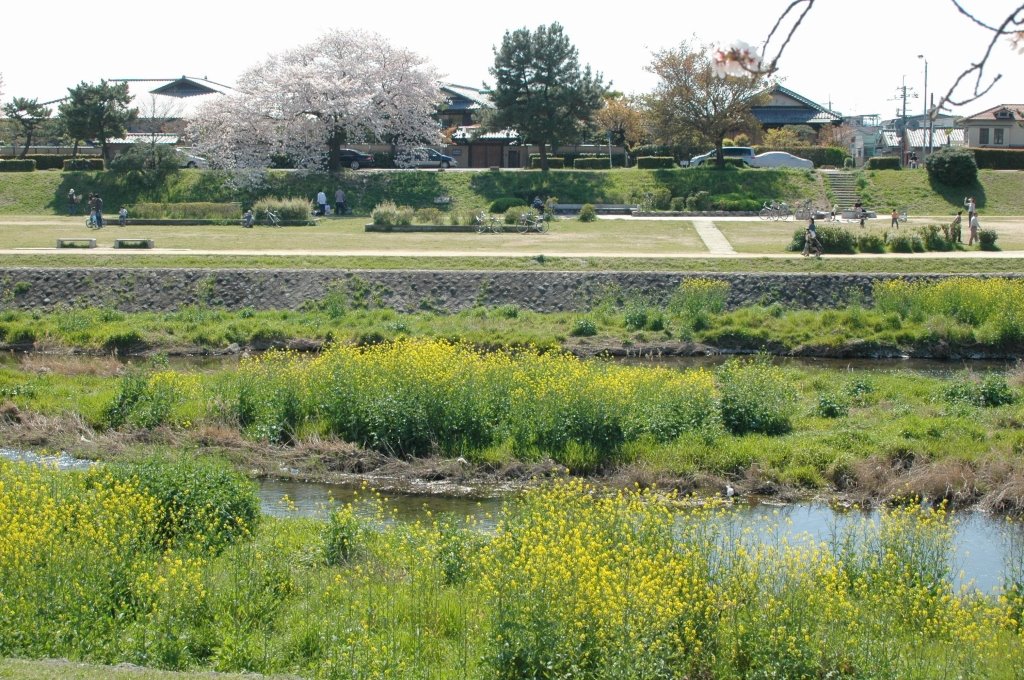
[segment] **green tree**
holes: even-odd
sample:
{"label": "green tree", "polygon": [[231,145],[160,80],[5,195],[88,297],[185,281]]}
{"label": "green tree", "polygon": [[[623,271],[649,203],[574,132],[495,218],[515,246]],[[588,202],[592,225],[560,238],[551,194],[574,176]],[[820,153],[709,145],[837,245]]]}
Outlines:
{"label": "green tree", "polygon": [[525,27],[504,35],[501,47],[495,50],[495,62],[490,71],[496,82],[491,95],[495,108],[486,124],[490,130],[516,129],[524,140],[539,145],[542,171],[548,169],[547,146],[578,136],[601,105],[605,88],[600,73],[592,74],[589,65],[580,68],[577,51],[563,32],[561,25],[556,22],[548,26],[539,26],[533,33]]}
{"label": "green tree", "polygon": [[618,145],[623,147],[628,155],[632,155],[634,147],[645,141],[647,131],[642,111],[631,98],[620,96],[606,95],[603,107],[595,114],[595,121],[599,129],[610,134],[613,142]]}
{"label": "green tree", "polygon": [[24,158],[27,154],[38,126],[51,115],[52,110],[38,103],[37,99],[29,99],[22,97],[15,97],[8,103],[3,105],[2,110],[5,116],[16,122],[25,138],[25,142],[19,157]]}
{"label": "green tree", "polygon": [[665,144],[702,142],[715,145],[717,165],[723,166],[722,141],[728,134],[755,128],[758,124],[750,110],[764,98],[761,77],[756,74],[725,78],[716,75],[709,55],[710,49],[706,46],[693,48],[685,41],[677,48],[656,52],[648,70],[659,77],[660,81],[653,92],[647,96],[648,113],[656,137]]}
{"label": "green tree", "polygon": [[137,115],[137,109],[130,108],[131,96],[126,83],[111,84],[102,79],[99,84],[91,84],[84,82],[73,88],[69,88],[69,96],[59,107],[58,112],[68,136],[74,140],[74,150],[73,155],[77,155],[78,141],[95,140],[101,145],[103,157],[106,161],[110,161],[108,141],[113,138],[123,136],[127,130],[127,126]]}

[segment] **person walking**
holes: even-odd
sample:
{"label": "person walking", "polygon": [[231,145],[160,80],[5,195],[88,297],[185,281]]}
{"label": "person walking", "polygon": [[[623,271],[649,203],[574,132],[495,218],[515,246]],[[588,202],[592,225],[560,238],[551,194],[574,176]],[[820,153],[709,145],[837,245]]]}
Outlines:
{"label": "person walking", "polygon": [[980,225],[976,211],[971,217],[969,221],[969,239],[968,246],[973,245],[976,240],[980,243],[979,233]]}
{"label": "person walking", "polygon": [[823,248],[817,236],[815,221],[813,216],[812,216],[805,230],[805,242],[803,252],[803,256],[808,256],[813,252],[817,258],[820,258],[823,252]]}
{"label": "person walking", "polygon": [[322,216],[326,215],[327,209],[327,198],[326,193],[322,190],[320,190],[317,195],[316,199],[317,207],[317,215]]}
{"label": "person walking", "polygon": [[347,208],[346,203],[346,196],[344,191],[340,186],[335,193],[335,214],[341,216]]}

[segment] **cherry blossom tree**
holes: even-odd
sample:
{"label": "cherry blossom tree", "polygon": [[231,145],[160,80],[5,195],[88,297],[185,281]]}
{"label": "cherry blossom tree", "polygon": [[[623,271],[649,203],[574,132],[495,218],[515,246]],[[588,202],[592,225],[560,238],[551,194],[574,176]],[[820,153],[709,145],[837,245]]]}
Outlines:
{"label": "cherry blossom tree", "polygon": [[433,118],[441,99],[436,70],[424,59],[407,50],[391,46],[382,36],[357,30],[345,31],[338,30],[327,33],[313,43],[272,56],[242,74],[233,94],[218,97],[200,108],[186,131],[204,155],[216,166],[244,170],[268,168],[274,155],[284,155],[301,168],[337,171],[341,167],[339,150],[346,144],[375,140],[390,141],[400,147],[438,141],[440,128]]}

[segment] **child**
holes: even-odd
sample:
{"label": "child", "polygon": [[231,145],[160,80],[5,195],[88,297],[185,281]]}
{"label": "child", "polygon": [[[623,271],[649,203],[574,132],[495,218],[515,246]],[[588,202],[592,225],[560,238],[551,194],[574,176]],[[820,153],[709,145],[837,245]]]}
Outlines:
{"label": "child", "polygon": [[127,225],[126,224],[128,216],[128,212],[126,206],[121,206],[118,213],[119,219],[119,226],[123,227]]}

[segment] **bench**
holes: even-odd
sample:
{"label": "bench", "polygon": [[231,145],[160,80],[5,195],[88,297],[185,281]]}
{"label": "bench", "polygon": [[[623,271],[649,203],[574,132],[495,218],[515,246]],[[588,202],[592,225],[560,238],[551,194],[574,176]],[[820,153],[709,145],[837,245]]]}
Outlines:
{"label": "bench", "polygon": [[154,248],[154,241],[150,239],[136,238],[138,239],[115,239],[113,246],[116,249],[127,248],[146,249],[150,249]]}
{"label": "bench", "polygon": [[96,238],[58,238],[56,241],[56,248],[96,248]]}

